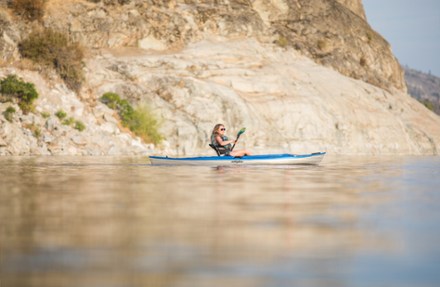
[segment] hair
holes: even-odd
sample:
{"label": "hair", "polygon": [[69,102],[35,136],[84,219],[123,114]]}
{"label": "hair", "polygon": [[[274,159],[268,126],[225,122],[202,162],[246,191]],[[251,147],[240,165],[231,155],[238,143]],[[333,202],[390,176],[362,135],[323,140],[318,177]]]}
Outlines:
{"label": "hair", "polygon": [[212,134],[216,135],[217,133],[218,135],[218,131],[221,126],[225,126],[222,124],[216,124],[212,132]]}

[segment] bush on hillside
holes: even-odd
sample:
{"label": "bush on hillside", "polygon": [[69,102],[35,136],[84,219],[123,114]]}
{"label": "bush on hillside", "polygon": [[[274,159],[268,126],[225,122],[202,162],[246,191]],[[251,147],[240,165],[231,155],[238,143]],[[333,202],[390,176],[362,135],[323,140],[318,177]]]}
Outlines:
{"label": "bush on hillside", "polygon": [[13,120],[14,115],[16,111],[14,107],[9,106],[4,112],[3,114],[6,120],[8,120],[10,122],[14,121]]}
{"label": "bush on hillside", "polygon": [[289,43],[288,39],[284,36],[283,35],[279,35],[278,39],[276,40],[275,41],[276,44],[282,48],[286,48],[287,47]]}
{"label": "bush on hillside", "polygon": [[84,53],[82,47],[77,43],[73,43],[62,33],[50,29],[46,29],[40,32],[34,32],[30,34],[28,38],[23,41],[19,44],[19,49],[22,56],[28,58],[37,63],[53,67],[57,72],[69,88],[77,92],[80,90],[84,76],[82,71]]}
{"label": "bush on hillside", "polygon": [[61,120],[65,119],[67,115],[66,112],[60,109],[61,110],[58,110],[55,114],[56,117],[60,120]]}
{"label": "bush on hillside", "polygon": [[33,110],[33,101],[38,98],[38,94],[33,83],[24,82],[15,75],[10,75],[0,81],[0,93],[2,94],[1,101],[4,102],[17,102],[22,111],[26,114]]}
{"label": "bush on hillside", "polygon": [[74,128],[81,132],[85,130],[86,128],[85,124],[82,121],[76,120],[74,126]]}
{"label": "bush on hillside", "polygon": [[163,136],[158,132],[158,128],[159,124],[149,109],[145,106],[140,106],[134,109],[129,102],[125,99],[121,99],[119,95],[115,93],[108,92],[103,95],[100,100],[109,107],[117,111],[121,119],[122,125],[128,128],[135,134],[143,139],[144,141],[149,142],[156,144],[160,143],[163,140]]}
{"label": "bush on hillside", "polygon": [[118,107],[118,105],[121,100],[118,94],[110,92],[108,92],[104,94],[103,95],[100,100],[101,100],[101,102],[108,106],[110,108],[116,110]]}
{"label": "bush on hillside", "polygon": [[85,124],[81,121],[74,119],[76,118],[71,117],[67,117],[67,113],[64,110],[60,109],[55,114],[55,116],[59,119],[62,124],[62,125],[69,126],[70,126],[76,129],[81,132],[85,130],[86,128]]}
{"label": "bush on hillside", "polygon": [[75,123],[75,119],[73,117],[69,117],[69,118],[64,119],[62,122],[63,125],[70,126],[74,124]]}
{"label": "bush on hillside", "polygon": [[151,142],[155,144],[159,143],[163,140],[163,136],[158,132],[158,128],[159,124],[153,115],[148,107],[144,106],[138,106],[133,112],[129,118],[125,120],[126,126],[137,135],[147,142]]}
{"label": "bush on hillside", "polygon": [[18,15],[30,21],[39,20],[44,16],[44,8],[46,1],[47,0],[10,0],[8,4],[11,9]]}

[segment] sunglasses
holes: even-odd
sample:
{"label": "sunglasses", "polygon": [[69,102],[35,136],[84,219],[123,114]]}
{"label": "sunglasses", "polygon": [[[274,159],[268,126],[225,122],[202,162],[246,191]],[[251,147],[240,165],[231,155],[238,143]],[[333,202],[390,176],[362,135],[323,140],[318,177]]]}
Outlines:
{"label": "sunglasses", "polygon": [[223,131],[227,130],[224,128],[219,129],[222,131]]}

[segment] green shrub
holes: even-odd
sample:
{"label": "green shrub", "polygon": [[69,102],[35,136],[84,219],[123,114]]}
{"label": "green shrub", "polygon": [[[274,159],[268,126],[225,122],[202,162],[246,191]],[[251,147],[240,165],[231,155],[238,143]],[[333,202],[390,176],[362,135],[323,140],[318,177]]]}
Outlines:
{"label": "green shrub", "polygon": [[279,35],[279,37],[276,41],[276,44],[281,47],[284,48],[286,48],[287,47],[289,43],[288,39],[284,36],[283,35]]}
{"label": "green shrub", "polygon": [[63,120],[67,115],[66,112],[65,112],[62,110],[58,110],[55,114],[58,118],[59,120]]}
{"label": "green shrub", "polygon": [[134,116],[135,111],[128,101],[124,99],[119,102],[118,108],[119,114],[121,117],[123,123],[126,123],[130,121]]}
{"label": "green shrub", "polygon": [[132,107],[129,102],[125,99],[121,99],[119,95],[115,93],[110,92],[103,94],[103,95],[100,100],[110,108],[118,111],[119,114],[123,122],[129,120],[132,116],[134,111]]}
{"label": "green shrub", "polygon": [[4,112],[3,114],[4,114],[5,119],[9,121],[10,122],[12,122],[13,118],[14,115],[16,111],[14,107],[9,106]]}
{"label": "green shrub", "polygon": [[48,119],[50,117],[50,113],[46,112],[41,112],[41,115],[44,119]]}
{"label": "green shrub", "polygon": [[86,127],[85,124],[81,121],[78,120],[76,121],[75,122],[74,128],[81,132],[84,130],[85,130]]}
{"label": "green shrub", "polygon": [[75,123],[75,119],[72,117],[67,118],[69,119],[64,119],[62,123],[63,125],[70,126],[74,124]]}
{"label": "green shrub", "polygon": [[10,101],[16,101],[21,109],[26,114],[33,110],[34,106],[33,105],[34,100],[38,98],[38,94],[33,83],[24,82],[15,75],[10,75],[0,81],[0,93],[5,97],[1,97],[3,102]]}
{"label": "green shrub", "polygon": [[121,99],[118,94],[109,92],[103,95],[100,100],[105,104],[111,108],[118,111],[118,113],[121,119],[122,125],[128,128],[135,134],[143,139],[144,141],[149,142],[156,144],[160,143],[163,139],[163,136],[158,132],[158,128],[159,124],[149,109],[145,106],[141,106],[134,109],[129,102],[125,99]]}
{"label": "green shrub", "polygon": [[34,105],[31,103],[23,101],[20,101],[18,104],[18,105],[23,112],[24,114],[28,114],[29,112],[33,112],[34,110]]}
{"label": "green shrub", "polygon": [[434,111],[435,108],[433,103],[430,101],[426,99],[421,99],[423,100],[419,100],[425,107],[432,111]]}
{"label": "green shrub", "polygon": [[45,7],[46,0],[13,0],[9,1],[9,7],[18,15],[30,21],[39,20],[44,16],[44,5]]}
{"label": "green shrub", "polygon": [[100,100],[101,100],[102,103],[106,104],[109,108],[113,109],[117,109],[118,107],[118,105],[121,100],[118,94],[109,92],[108,92],[104,94],[103,95]]}
{"label": "green shrub", "polygon": [[6,109],[6,111],[4,112],[11,113],[15,113],[16,111],[14,107],[10,106]]}
{"label": "green shrub", "polygon": [[62,120],[62,125],[71,126],[76,129],[80,131],[86,130],[85,129],[86,127],[84,123],[72,117],[66,118],[67,117],[67,113],[62,110],[58,110],[55,114],[59,119],[61,122]]}
{"label": "green shrub", "polygon": [[159,124],[158,122],[152,114],[150,110],[145,106],[138,106],[133,112],[130,116],[130,118],[126,118],[123,123],[133,132],[147,142],[151,142],[155,144],[159,143],[163,140],[163,136],[158,132],[158,128]]}
{"label": "green shrub", "polygon": [[83,50],[79,44],[70,42],[67,37],[63,34],[50,29],[46,29],[40,32],[34,32],[30,34],[28,38],[23,41],[19,44],[19,51],[23,57],[28,58],[37,63],[48,66],[53,67],[57,72],[69,88],[77,92],[80,90],[84,77],[82,67],[84,54]]}

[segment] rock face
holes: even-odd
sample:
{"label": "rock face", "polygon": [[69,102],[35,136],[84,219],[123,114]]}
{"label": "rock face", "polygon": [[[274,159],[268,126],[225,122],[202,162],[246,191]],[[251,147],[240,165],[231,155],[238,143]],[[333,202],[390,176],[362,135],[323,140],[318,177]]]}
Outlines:
{"label": "rock face", "polygon": [[[76,94],[65,87],[57,76],[34,67],[30,71],[22,60],[18,65],[17,43],[32,29],[23,29],[32,25],[20,22],[5,8],[0,7],[2,63],[0,77],[13,73],[27,81],[35,83],[40,96],[36,103],[36,111],[25,116],[18,111],[11,122],[0,114],[0,155],[53,154],[140,154],[161,153],[170,155],[213,154],[207,145],[212,128],[217,123],[225,124],[231,137],[242,127],[248,127],[237,147],[243,146],[256,152],[302,152],[325,151],[342,154],[438,154],[440,150],[440,118],[406,94],[402,70],[392,54],[387,42],[368,26],[360,1],[326,0],[234,0],[178,1],[132,0],[110,5],[103,1],[83,1],[49,0],[43,20],[45,26],[65,32],[89,49],[84,69],[86,80],[80,93]],[[112,111],[97,100],[104,92],[115,92],[132,103],[149,105],[161,122],[161,131],[166,139],[161,146],[146,145],[120,127]],[[54,114],[60,109],[84,122],[87,128],[81,132],[63,124]],[[10,104],[0,104],[2,114]]]}
{"label": "rock face", "polygon": [[126,5],[110,5],[96,4],[79,1],[69,1],[53,0],[49,2],[45,25],[67,32],[76,40],[91,48],[131,46],[139,46],[145,49],[161,50],[181,48],[190,43],[199,41],[210,35],[217,35],[225,37],[255,37],[264,42],[275,42],[282,46],[291,46],[323,65],[331,67],[347,76],[362,80],[388,90],[395,88],[402,91],[406,90],[403,71],[391,51],[389,44],[367,24],[361,1],[331,0],[254,0],[210,0],[196,1],[184,0],[156,1],[132,0]]}
{"label": "rock face", "polygon": [[358,16],[366,20],[365,9],[364,11],[363,5],[361,0],[336,0],[343,5],[348,8]]}
{"label": "rock face", "polygon": [[227,127],[229,136],[233,136],[242,127],[247,127],[246,134],[240,138],[240,145],[257,152],[310,152],[321,150],[345,154],[435,154],[439,152],[440,136],[440,118],[429,112],[415,100],[402,92],[390,93],[361,81],[342,76],[334,70],[320,66],[292,49],[285,49],[269,44],[263,44],[254,39],[237,40],[233,41],[221,38],[214,38],[190,45],[181,51],[167,54],[149,53],[120,57],[107,53],[89,62],[91,81],[91,88],[99,94],[109,90],[114,90],[134,100],[145,102],[153,106],[156,113],[162,120],[162,131],[167,135],[168,147],[167,154],[212,154],[207,145],[212,128],[217,123],[224,123]]}
{"label": "rock face", "polygon": [[408,88],[408,91],[410,95],[426,105],[429,108],[437,114],[440,115],[440,78],[438,77],[405,67],[405,77]]}
{"label": "rock face", "polygon": [[10,16],[4,7],[3,10],[0,4],[0,60],[7,63],[8,62],[18,58],[19,56],[17,46],[17,44],[20,39],[20,34],[13,24]]}
{"label": "rock face", "polygon": [[[405,92],[405,85],[403,71],[393,55],[389,45],[380,35],[373,31],[365,20],[363,9],[353,3],[349,9],[338,2],[349,2],[347,1],[299,0],[295,1],[287,1],[289,6],[288,13],[283,17],[273,20],[272,24],[275,30],[286,43],[323,65],[331,67],[347,76],[367,82],[387,90],[397,89]],[[354,9],[358,13],[353,13]]]}

